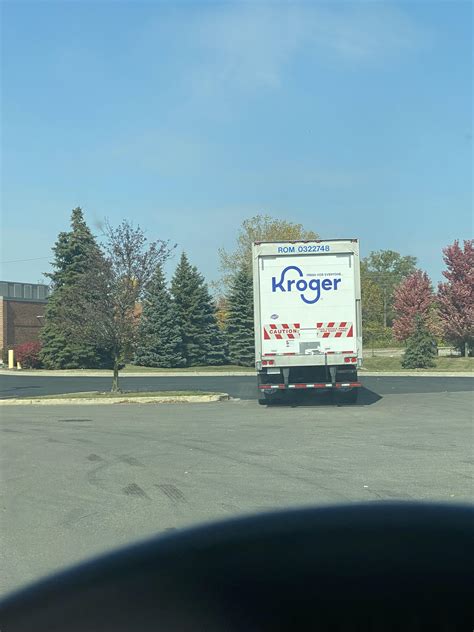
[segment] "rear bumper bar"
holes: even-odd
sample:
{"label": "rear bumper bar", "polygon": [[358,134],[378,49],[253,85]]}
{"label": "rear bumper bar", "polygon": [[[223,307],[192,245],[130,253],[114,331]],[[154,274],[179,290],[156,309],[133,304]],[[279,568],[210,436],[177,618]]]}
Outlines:
{"label": "rear bumper bar", "polygon": [[359,388],[363,385],[359,382],[337,382],[333,384],[331,383],[304,383],[288,384],[287,386],[284,384],[264,384],[257,386],[261,390],[274,390],[297,389],[315,389],[348,388]]}

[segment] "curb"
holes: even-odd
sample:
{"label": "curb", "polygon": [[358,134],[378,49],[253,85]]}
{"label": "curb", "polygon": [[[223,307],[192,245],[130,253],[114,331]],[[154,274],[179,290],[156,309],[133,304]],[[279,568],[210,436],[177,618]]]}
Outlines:
{"label": "curb", "polygon": [[20,399],[8,399],[0,400],[0,406],[27,405],[105,405],[132,404],[154,404],[171,403],[175,404],[182,403],[205,403],[225,401],[230,400],[230,396],[226,393],[217,393],[212,395],[176,396],[132,397],[125,396],[118,398],[48,398],[34,399],[30,398]]}
{"label": "curb", "polygon": [[450,372],[434,371],[430,372],[426,371],[413,371],[385,372],[381,371],[377,372],[371,371],[367,371],[359,369],[359,378],[368,377],[425,377],[466,378],[474,378],[474,372]]}

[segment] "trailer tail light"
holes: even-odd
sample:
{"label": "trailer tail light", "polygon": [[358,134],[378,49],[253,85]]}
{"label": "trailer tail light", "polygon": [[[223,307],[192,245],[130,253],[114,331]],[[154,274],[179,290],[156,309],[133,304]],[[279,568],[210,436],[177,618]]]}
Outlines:
{"label": "trailer tail light", "polygon": [[353,363],[357,362],[357,358],[355,357],[345,357],[344,360],[345,363]]}
{"label": "trailer tail light", "polygon": [[273,360],[262,360],[262,366],[273,365],[275,364],[275,361]]}
{"label": "trailer tail light", "polygon": [[351,362],[353,363],[357,362],[357,358],[356,357],[352,357],[354,358],[351,358]]}

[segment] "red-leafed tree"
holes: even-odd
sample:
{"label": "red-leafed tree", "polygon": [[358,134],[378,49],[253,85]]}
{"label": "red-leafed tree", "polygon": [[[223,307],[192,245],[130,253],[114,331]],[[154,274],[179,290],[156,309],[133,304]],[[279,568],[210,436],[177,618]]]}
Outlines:
{"label": "red-leafed tree", "polygon": [[438,301],[440,316],[446,340],[452,343],[463,351],[465,356],[469,356],[469,351],[474,348],[474,240],[465,240],[462,248],[457,239],[453,244],[443,249],[444,259],[447,269],[442,272],[447,281],[439,284],[438,293]]}
{"label": "red-leafed tree", "polygon": [[415,327],[416,317],[420,316],[423,323],[431,334],[435,335],[439,332],[435,331],[433,314],[434,306],[434,298],[432,285],[427,274],[421,270],[417,270],[401,282],[394,292],[394,308],[396,316],[393,325],[393,334],[396,339],[400,341],[405,341],[414,333]]}

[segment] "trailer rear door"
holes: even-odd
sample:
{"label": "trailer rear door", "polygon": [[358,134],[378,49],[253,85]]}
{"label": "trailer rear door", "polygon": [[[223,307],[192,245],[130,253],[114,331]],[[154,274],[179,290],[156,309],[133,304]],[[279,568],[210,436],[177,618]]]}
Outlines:
{"label": "trailer rear door", "polygon": [[356,259],[353,252],[329,253],[303,254],[279,256],[260,256],[258,261],[261,339],[262,345],[262,356],[275,354],[310,355],[332,353],[356,353],[356,276],[355,271]]}

